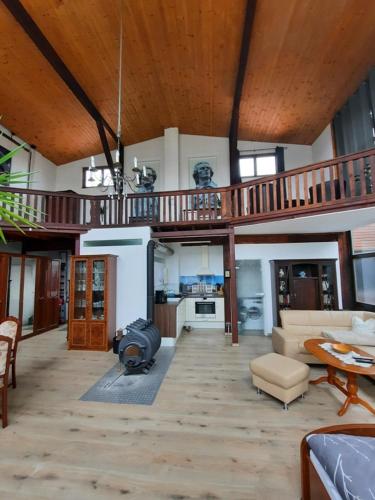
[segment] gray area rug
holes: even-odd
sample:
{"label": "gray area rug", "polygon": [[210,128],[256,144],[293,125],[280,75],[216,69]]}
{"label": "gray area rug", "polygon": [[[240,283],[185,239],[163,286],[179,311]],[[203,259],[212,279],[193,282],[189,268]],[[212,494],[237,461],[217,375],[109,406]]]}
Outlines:
{"label": "gray area rug", "polygon": [[161,347],[154,357],[156,361],[150,370],[148,374],[134,375],[130,375],[124,376],[124,367],[118,363],[112,368],[93,386],[80,398],[80,400],[87,401],[104,402],[122,404],[133,404],[152,405],[155,399],[175,353],[175,347]]}

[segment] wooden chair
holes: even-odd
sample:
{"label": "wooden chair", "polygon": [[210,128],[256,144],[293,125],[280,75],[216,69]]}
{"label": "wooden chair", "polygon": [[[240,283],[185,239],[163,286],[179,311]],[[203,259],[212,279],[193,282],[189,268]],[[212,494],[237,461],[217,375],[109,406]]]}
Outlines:
{"label": "wooden chair", "polygon": [[12,339],[7,336],[0,335],[0,390],[2,402],[1,411],[2,425],[4,429],[8,424],[7,417],[7,400],[8,380],[11,356],[12,346]]}
{"label": "wooden chair", "polygon": [[2,335],[11,338],[12,342],[11,356],[12,384],[13,388],[16,388],[16,358],[18,345],[21,335],[21,324],[19,320],[13,316],[9,316],[0,322],[0,335]]}

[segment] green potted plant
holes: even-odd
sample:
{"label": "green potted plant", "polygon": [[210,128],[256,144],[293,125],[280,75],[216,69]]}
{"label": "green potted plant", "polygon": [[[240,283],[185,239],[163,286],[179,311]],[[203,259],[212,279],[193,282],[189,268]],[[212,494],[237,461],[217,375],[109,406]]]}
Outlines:
{"label": "green potted plant", "polygon": [[[1,189],[0,192],[0,223],[4,222],[9,224],[16,228],[20,232],[25,233],[21,226],[25,226],[31,228],[40,228],[40,225],[33,221],[37,218],[38,210],[26,205],[22,201],[22,195]],[[0,172],[0,186],[8,186],[11,184],[21,184],[28,180],[30,174],[22,172],[11,173],[5,172]],[[17,154],[25,145],[24,143],[0,157],[0,166]],[[0,226],[0,240],[6,243],[5,234]]]}

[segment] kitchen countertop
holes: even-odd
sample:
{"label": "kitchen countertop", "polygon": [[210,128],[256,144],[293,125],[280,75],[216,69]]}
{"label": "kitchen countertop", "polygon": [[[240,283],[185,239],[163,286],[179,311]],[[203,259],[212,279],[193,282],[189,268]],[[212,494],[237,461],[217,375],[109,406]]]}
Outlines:
{"label": "kitchen countertop", "polygon": [[188,294],[183,297],[186,298],[208,298],[206,299],[213,298],[224,298],[224,296],[223,294],[215,293],[205,293],[207,294],[201,293],[198,293],[194,294]]}
{"label": "kitchen countertop", "polygon": [[172,306],[177,307],[181,302],[183,300],[186,298],[196,298],[205,299],[220,298],[224,299],[224,296],[220,294],[216,293],[214,294],[191,294],[181,297],[172,297],[168,298],[166,303],[160,304],[156,304],[154,305]]}

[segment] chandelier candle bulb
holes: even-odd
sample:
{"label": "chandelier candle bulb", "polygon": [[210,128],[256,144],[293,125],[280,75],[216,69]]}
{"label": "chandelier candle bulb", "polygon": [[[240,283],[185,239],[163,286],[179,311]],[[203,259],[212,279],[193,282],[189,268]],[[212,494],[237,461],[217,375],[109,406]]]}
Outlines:
{"label": "chandelier candle bulb", "polygon": [[119,163],[120,159],[120,154],[119,150],[116,150],[116,155],[115,159],[116,163]]}
{"label": "chandelier candle bulb", "polygon": [[91,168],[95,168],[95,157],[93,156],[91,156]]}
{"label": "chandelier candle bulb", "polygon": [[137,162],[138,164],[137,160],[137,157],[134,157],[134,168],[137,168]]}
{"label": "chandelier candle bulb", "polygon": [[143,176],[146,177],[147,177],[147,172],[145,164],[143,167]]}

